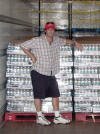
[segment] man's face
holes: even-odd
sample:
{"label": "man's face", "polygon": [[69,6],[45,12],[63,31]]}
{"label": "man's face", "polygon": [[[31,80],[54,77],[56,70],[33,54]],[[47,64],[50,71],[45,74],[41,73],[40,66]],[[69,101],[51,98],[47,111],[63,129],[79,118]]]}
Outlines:
{"label": "man's face", "polygon": [[50,28],[46,30],[46,35],[49,37],[53,37],[55,33],[55,29]]}

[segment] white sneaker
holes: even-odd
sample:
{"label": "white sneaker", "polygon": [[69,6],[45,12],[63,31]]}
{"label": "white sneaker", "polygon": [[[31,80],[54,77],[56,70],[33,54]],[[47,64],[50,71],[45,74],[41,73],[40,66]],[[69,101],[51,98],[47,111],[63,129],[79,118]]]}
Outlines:
{"label": "white sneaker", "polygon": [[37,117],[36,123],[38,124],[45,125],[50,125],[51,123],[51,122],[47,120],[44,116],[41,116]]}
{"label": "white sneaker", "polygon": [[59,117],[55,117],[53,122],[56,124],[67,124],[71,122],[69,119],[66,119],[64,118],[60,115]]}

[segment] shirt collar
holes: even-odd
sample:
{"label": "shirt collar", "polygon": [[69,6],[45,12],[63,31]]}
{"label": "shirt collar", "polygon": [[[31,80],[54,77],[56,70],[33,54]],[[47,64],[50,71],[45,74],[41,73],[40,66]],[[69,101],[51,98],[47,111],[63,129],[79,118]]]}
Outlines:
{"label": "shirt collar", "polygon": [[[42,34],[41,37],[48,42],[45,34]],[[56,39],[56,36],[54,35],[52,44]]]}

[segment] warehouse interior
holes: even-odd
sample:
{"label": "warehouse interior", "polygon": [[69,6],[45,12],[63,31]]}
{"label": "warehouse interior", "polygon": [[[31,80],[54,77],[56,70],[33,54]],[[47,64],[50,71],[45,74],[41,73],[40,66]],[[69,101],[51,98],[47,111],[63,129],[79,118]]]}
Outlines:
{"label": "warehouse interior", "polygon": [[[98,134],[100,129],[100,64],[100,0],[4,0],[0,0],[0,133],[4,134],[8,133],[12,134],[13,133],[18,134],[23,133],[36,134],[45,133],[43,134],[59,133],[57,134],[65,133],[86,134],[84,133]],[[64,117],[68,116],[72,120],[71,124],[65,125],[55,125],[53,124],[49,126],[40,126],[34,123],[32,119],[34,115],[28,113],[35,113],[35,109],[33,105],[32,89],[31,88],[29,75],[25,75],[25,73],[29,74],[30,66],[31,66],[29,60],[22,52],[17,45],[12,43],[13,40],[27,40],[33,37],[40,36],[44,31],[44,27],[45,23],[50,21],[55,22],[56,26],[56,32],[60,37],[69,39],[73,39],[84,45],[83,46],[83,50],[81,51],[75,49],[73,45],[61,48],[61,69],[60,73],[56,76],[58,80],[59,86],[61,92],[60,105],[60,109]],[[52,112],[51,99],[49,98],[43,102],[43,112],[46,113],[48,118],[52,118]],[[15,115],[15,113],[26,113],[28,116],[22,114],[18,119],[14,117],[19,115]],[[27,66],[25,62],[29,62]],[[19,80],[21,84],[19,86]]]}

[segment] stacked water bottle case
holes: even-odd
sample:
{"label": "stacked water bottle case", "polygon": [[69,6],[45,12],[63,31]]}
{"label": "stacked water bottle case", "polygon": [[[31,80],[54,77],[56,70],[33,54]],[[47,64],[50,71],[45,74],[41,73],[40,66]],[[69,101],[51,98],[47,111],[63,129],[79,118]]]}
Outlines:
{"label": "stacked water bottle case", "polygon": [[[82,53],[81,51],[75,50],[75,75],[74,73],[75,81],[75,112],[100,112],[100,44],[86,44],[85,42],[84,47]],[[31,66],[30,60],[23,52],[20,48],[19,46],[16,46],[9,44],[7,52],[8,56],[7,57],[7,70],[6,74],[7,78],[7,109],[8,111],[29,112],[35,112],[35,108],[33,104],[33,94],[30,76],[30,72]],[[61,47],[60,58],[60,72],[56,76],[58,83],[60,91],[61,96],[60,99],[60,110],[63,112],[72,112],[72,103],[71,90],[73,89],[72,80],[72,72],[71,67],[73,66],[71,46]],[[47,98],[47,99],[43,101],[43,111],[46,112],[52,112],[52,107],[51,98]]]}
{"label": "stacked water bottle case", "polygon": [[[7,69],[6,73],[7,81],[7,97],[6,95],[7,103],[7,111],[14,112],[35,112],[35,108],[33,102],[34,98],[33,97],[33,93],[30,75],[31,65],[30,59],[28,58],[20,48],[20,47],[9,43],[7,51]],[[70,46],[66,46],[61,48],[60,59],[60,67],[61,65],[60,73],[56,75],[59,86],[60,91],[61,95],[60,100],[60,110],[63,112],[72,112],[72,101],[71,97],[72,83],[72,76],[71,69],[72,63],[71,50]],[[50,113],[52,112],[52,105],[51,98],[47,98],[46,100],[43,100],[43,112]]]}
{"label": "stacked water bottle case", "polygon": [[25,111],[30,111],[30,112],[34,110],[33,99],[33,95],[32,90],[31,81],[29,73],[31,65],[30,64],[30,59],[27,57],[26,56],[20,48],[19,46],[15,46],[11,44],[8,45],[7,54],[7,69],[6,73],[7,81],[7,97],[6,95],[7,103],[7,111],[14,111],[18,112]]}
{"label": "stacked water bottle case", "polygon": [[100,43],[94,44],[86,44],[85,42],[84,47],[84,48],[82,52],[75,51],[75,112],[88,112],[93,113],[100,112]]}

